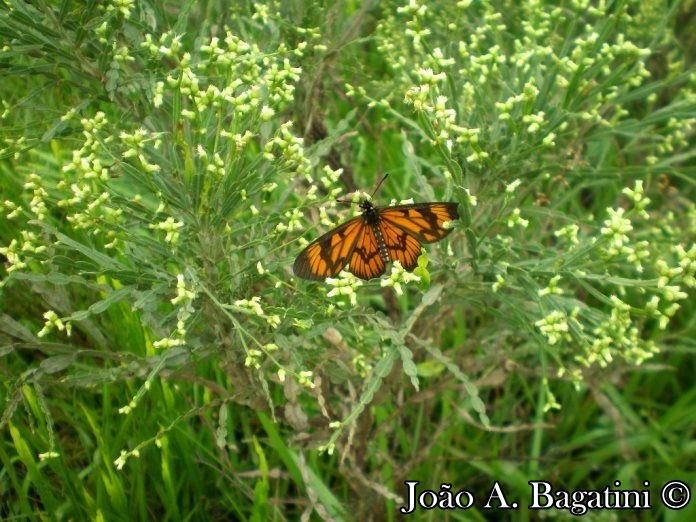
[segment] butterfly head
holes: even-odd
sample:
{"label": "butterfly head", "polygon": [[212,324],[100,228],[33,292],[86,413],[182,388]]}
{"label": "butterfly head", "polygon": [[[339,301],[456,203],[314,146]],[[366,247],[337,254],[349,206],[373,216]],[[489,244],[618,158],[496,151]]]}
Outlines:
{"label": "butterfly head", "polygon": [[363,198],[359,203],[359,208],[361,209],[363,217],[371,224],[376,224],[379,219],[378,210],[369,199]]}

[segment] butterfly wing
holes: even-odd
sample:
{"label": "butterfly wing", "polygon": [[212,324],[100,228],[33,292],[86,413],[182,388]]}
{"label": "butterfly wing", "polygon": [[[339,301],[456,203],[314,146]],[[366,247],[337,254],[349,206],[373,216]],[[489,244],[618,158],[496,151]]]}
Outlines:
{"label": "butterfly wing", "polygon": [[407,271],[411,271],[417,264],[417,260],[421,253],[421,244],[413,235],[394,225],[386,219],[382,219],[379,224],[387,251],[391,260],[394,261],[398,260]]}
{"label": "butterfly wing", "polygon": [[417,203],[383,208],[379,209],[379,223],[386,248],[392,261],[398,260],[406,271],[411,271],[416,267],[418,258],[421,252],[421,244],[430,243],[440,240],[450,233],[451,229],[444,228],[444,223],[458,219],[457,203]]}
{"label": "butterfly wing", "polygon": [[328,277],[334,277],[343,269],[350,259],[358,240],[362,238],[365,225],[363,217],[359,215],[323,235],[308,245],[295,260],[293,270],[296,276],[306,279],[315,280],[323,280]]}
{"label": "butterfly wing", "polygon": [[381,255],[378,241],[373,228],[368,222],[366,218],[362,217],[363,225],[358,239],[355,244],[350,260],[350,270],[352,274],[359,278],[367,280],[378,277],[384,273],[386,269],[385,260]]}

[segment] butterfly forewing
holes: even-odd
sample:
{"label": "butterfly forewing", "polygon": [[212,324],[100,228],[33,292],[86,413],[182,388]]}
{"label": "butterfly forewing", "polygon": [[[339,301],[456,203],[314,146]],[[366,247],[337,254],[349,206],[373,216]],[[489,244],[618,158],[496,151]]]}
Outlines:
{"label": "butterfly forewing", "polygon": [[378,208],[373,206],[369,201],[363,200],[360,205],[364,214],[350,220],[312,242],[296,259],[293,267],[295,275],[306,279],[322,280],[328,277],[334,277],[348,264],[351,272],[357,277],[368,280],[382,275],[386,269],[385,260],[399,261],[406,270],[412,270],[417,264],[417,260],[420,255],[422,243],[431,243],[441,239],[450,233],[451,229],[444,228],[444,223],[458,219],[457,203],[421,203]]}
{"label": "butterfly forewing", "polygon": [[440,240],[450,233],[451,229],[444,228],[444,223],[458,219],[457,203],[417,203],[408,205],[402,205],[381,209],[380,214],[381,219],[399,228],[403,231],[414,236],[422,243],[430,243]]}
{"label": "butterfly forewing", "polygon": [[358,216],[323,235],[306,247],[304,251],[296,258],[293,268],[294,273],[299,277],[312,280],[323,280],[328,277],[335,277],[347,264],[363,225],[363,216]]}

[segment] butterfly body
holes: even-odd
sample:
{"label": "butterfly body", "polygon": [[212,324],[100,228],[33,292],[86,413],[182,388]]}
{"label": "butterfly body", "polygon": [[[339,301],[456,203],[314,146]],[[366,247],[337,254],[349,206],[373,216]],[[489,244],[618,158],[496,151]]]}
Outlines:
{"label": "butterfly body", "polygon": [[359,205],[363,213],[362,217],[369,226],[371,227],[377,241],[379,253],[384,263],[391,261],[387,248],[383,234],[379,225],[380,217],[379,210],[367,200],[363,198]]}
{"label": "butterfly body", "polygon": [[335,277],[347,265],[355,276],[364,279],[370,279],[381,276],[386,271],[386,263],[398,260],[406,271],[411,271],[416,267],[422,244],[438,241],[450,233],[451,229],[443,227],[445,223],[458,219],[457,203],[451,202],[419,203],[386,207],[377,207],[364,198],[359,204],[362,214],[349,220],[310,243],[295,261],[293,269],[296,276],[312,280],[322,280],[328,277]]}

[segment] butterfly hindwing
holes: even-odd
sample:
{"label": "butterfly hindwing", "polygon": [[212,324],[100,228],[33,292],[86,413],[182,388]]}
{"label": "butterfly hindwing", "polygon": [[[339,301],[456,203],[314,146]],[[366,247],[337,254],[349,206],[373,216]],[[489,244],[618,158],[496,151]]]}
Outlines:
{"label": "butterfly hindwing", "polygon": [[421,244],[414,236],[400,228],[396,227],[388,219],[381,219],[379,224],[387,251],[391,260],[394,261],[398,260],[406,271],[410,271],[417,266],[417,260],[421,253]]}
{"label": "butterfly hindwing", "polygon": [[377,238],[374,230],[363,216],[363,225],[360,231],[360,236],[356,242],[353,252],[350,258],[350,271],[357,277],[368,280],[382,275],[385,271],[386,267],[381,255]]}

